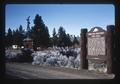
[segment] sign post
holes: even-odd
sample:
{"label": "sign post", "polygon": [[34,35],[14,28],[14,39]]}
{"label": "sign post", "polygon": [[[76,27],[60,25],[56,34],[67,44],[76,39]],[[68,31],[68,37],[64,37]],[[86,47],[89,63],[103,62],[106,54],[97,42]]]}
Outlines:
{"label": "sign post", "polygon": [[107,73],[110,74],[113,72],[113,59],[115,58],[113,58],[114,44],[114,39],[113,41],[114,37],[113,39],[114,31],[114,26],[113,25],[109,25],[108,27],[107,25],[107,37],[109,38],[106,38],[106,42],[107,46],[106,44],[107,48],[106,46],[107,50]]}
{"label": "sign post", "polygon": [[80,44],[81,48],[81,52],[80,55],[81,53],[80,58],[81,62],[80,60],[81,64],[81,69],[88,69],[88,65],[87,54],[87,48],[86,43],[87,45],[87,39],[86,35],[87,33],[87,29],[81,29],[81,40]]}

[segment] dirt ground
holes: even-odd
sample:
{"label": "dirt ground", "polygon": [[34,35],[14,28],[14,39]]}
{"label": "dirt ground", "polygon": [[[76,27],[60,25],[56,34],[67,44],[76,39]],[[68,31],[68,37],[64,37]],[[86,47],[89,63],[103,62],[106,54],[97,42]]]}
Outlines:
{"label": "dirt ground", "polygon": [[33,65],[30,63],[6,63],[6,78],[11,79],[113,79],[114,77],[114,75],[112,74],[108,74],[98,73],[93,71],[83,70],[70,69],[61,67],[43,66],[37,65]]}

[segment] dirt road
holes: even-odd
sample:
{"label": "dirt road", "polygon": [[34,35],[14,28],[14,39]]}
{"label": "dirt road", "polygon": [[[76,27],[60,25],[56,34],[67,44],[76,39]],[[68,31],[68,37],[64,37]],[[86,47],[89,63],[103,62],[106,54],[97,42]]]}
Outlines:
{"label": "dirt road", "polygon": [[110,75],[106,74],[98,73],[92,71],[84,70],[78,70],[65,68],[57,67],[45,66],[33,65],[30,63],[6,63],[6,75],[8,76],[7,78],[13,79],[11,78],[20,79],[111,79],[115,76],[112,74],[108,74]]}

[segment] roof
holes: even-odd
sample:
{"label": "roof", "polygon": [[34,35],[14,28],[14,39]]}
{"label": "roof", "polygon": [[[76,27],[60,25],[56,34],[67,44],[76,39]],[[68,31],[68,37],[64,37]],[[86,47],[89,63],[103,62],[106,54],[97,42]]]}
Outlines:
{"label": "roof", "polygon": [[105,30],[103,28],[99,27],[95,26],[97,27],[90,28],[92,29],[87,33],[98,32],[105,32]]}
{"label": "roof", "polygon": [[24,41],[32,41],[32,39],[28,37],[23,40]]}

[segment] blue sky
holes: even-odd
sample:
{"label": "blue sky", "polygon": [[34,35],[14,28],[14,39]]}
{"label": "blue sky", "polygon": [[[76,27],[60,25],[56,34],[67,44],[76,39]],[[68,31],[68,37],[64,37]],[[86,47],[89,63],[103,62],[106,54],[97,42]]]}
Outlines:
{"label": "blue sky", "polygon": [[35,17],[36,14],[38,14],[43,17],[42,18],[47,27],[48,27],[50,35],[52,36],[52,32],[54,27],[58,32],[59,27],[62,26],[65,28],[66,32],[72,35],[80,35],[80,29],[82,28],[86,28],[89,30],[94,27],[97,26],[99,26],[105,29],[107,25],[114,25],[115,23],[115,9],[113,5],[111,4],[7,4],[5,10],[5,20],[6,26],[5,24],[6,30],[7,32],[8,28],[14,29],[19,28],[20,25],[22,25],[25,30],[27,28],[27,24],[26,19],[29,15],[30,17],[30,22],[31,22],[30,26],[34,26],[33,21]]}

